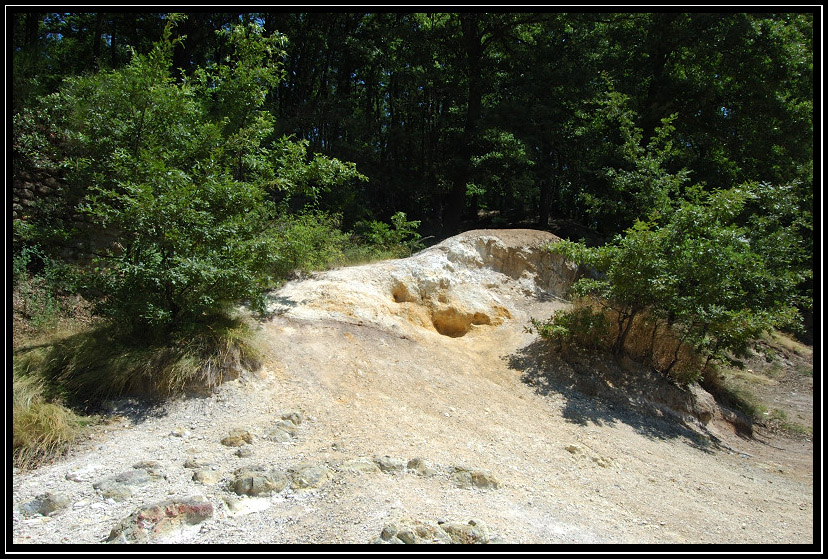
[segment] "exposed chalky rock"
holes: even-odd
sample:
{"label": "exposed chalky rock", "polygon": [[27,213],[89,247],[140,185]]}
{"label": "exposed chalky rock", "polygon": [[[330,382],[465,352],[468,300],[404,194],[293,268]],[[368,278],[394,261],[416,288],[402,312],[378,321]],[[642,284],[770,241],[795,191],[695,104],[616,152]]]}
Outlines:
{"label": "exposed chalky rock", "polygon": [[138,509],[112,529],[107,539],[108,543],[148,543],[170,535],[176,531],[186,527],[196,525],[213,516],[213,505],[202,497],[190,497],[179,500],[171,500],[148,506],[142,507]]}
{"label": "exposed chalky rock", "polygon": [[386,455],[381,457],[375,457],[374,461],[382,472],[396,472],[405,470],[406,466],[406,462],[401,459],[391,457]]}
{"label": "exposed chalky rock", "polygon": [[428,462],[420,458],[414,458],[409,460],[407,464],[407,469],[414,471],[418,475],[429,477],[435,475],[437,473],[428,463]]}
{"label": "exposed chalky rock", "polygon": [[48,492],[38,496],[34,499],[23,504],[19,507],[19,511],[26,516],[32,516],[37,515],[48,516],[54,514],[68,506],[70,502],[69,498],[59,494]]}
{"label": "exposed chalky rock", "polygon": [[162,478],[166,479],[167,477],[163,470],[161,466],[157,461],[145,460],[137,463],[133,465],[133,469],[138,469],[146,471],[149,476],[153,478]]}
{"label": "exposed chalky rock", "polygon": [[259,469],[241,469],[234,472],[234,479],[231,484],[231,490],[239,495],[257,496],[265,494],[278,493],[285,489],[290,481],[284,473],[274,470],[266,470],[260,467]]}
{"label": "exposed chalky rock", "polygon": [[304,421],[305,417],[302,411],[298,410],[294,410],[283,413],[280,419],[291,422],[297,426],[301,424]]}
{"label": "exposed chalky rock", "polygon": [[151,481],[150,475],[143,469],[135,469],[123,472],[115,476],[104,479],[93,484],[93,486],[104,499],[110,498],[116,501],[123,501],[131,497],[133,491],[132,487],[145,484]]}
{"label": "exposed chalky rock", "polygon": [[486,544],[492,542],[488,527],[481,520],[471,520],[467,524],[439,522],[435,525],[407,519],[398,522],[387,524],[383,529],[379,537],[371,541],[375,544]]}
{"label": "exposed chalky rock", "polygon": [[231,430],[228,435],[221,440],[221,444],[231,447],[239,447],[245,444],[252,444],[252,435],[245,429],[236,428]]}
{"label": "exposed chalky rock", "polygon": [[206,459],[199,458],[195,457],[190,457],[184,462],[184,467],[190,469],[196,469],[207,468],[211,466],[212,462]]}
{"label": "exposed chalky rock", "polygon": [[458,544],[485,544],[489,543],[490,539],[488,527],[482,521],[476,520],[472,520],[465,524],[458,523],[444,524],[441,527],[450,537],[453,543]]}
{"label": "exposed chalky rock", "polygon": [[474,470],[461,466],[456,466],[454,472],[451,477],[452,481],[458,486],[462,488],[469,488],[474,487],[482,489],[496,489],[500,486],[500,482],[490,473],[484,470]]}
{"label": "exposed chalky rock", "polygon": [[302,464],[297,467],[290,470],[291,486],[294,489],[314,489],[323,486],[330,479],[330,470],[324,465],[306,464]]}
{"label": "exposed chalky rock", "polygon": [[361,457],[353,459],[347,461],[342,464],[341,469],[345,471],[361,472],[366,473],[375,473],[380,471],[380,468],[374,460],[368,457]]}
{"label": "exposed chalky rock", "polygon": [[212,485],[218,483],[223,478],[223,474],[220,472],[208,469],[198,469],[193,472],[192,480],[206,485]]}

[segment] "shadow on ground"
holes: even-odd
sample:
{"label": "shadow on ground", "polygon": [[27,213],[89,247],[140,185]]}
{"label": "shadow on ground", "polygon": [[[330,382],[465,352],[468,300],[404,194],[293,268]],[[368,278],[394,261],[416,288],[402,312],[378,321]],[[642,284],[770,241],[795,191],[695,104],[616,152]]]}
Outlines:
{"label": "shadow on ground", "polygon": [[551,349],[547,341],[537,340],[506,358],[509,368],[522,372],[522,381],[533,388],[537,394],[544,396],[559,394],[565,398],[563,417],[569,422],[581,425],[608,425],[619,423],[627,424],[646,437],[661,440],[684,438],[689,444],[710,452],[712,441],[691,428],[672,412],[670,402],[681,401],[686,395],[680,388],[660,375],[643,367],[622,366],[608,357],[584,354],[562,356]]}

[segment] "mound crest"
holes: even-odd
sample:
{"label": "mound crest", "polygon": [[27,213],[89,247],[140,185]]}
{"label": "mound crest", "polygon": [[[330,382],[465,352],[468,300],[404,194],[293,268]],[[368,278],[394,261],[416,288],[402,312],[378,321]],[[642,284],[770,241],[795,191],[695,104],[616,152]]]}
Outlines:
{"label": "mound crest", "polygon": [[568,288],[576,278],[577,267],[543,249],[544,245],[559,241],[558,237],[546,232],[530,230],[474,230],[452,237],[409,258],[339,269],[317,274],[313,278],[289,283],[280,290],[274,300],[272,311],[300,318],[327,318],[367,324],[401,333],[420,333],[424,330],[452,338],[462,337],[479,328],[495,327],[512,318],[514,305],[521,298],[564,297]]}

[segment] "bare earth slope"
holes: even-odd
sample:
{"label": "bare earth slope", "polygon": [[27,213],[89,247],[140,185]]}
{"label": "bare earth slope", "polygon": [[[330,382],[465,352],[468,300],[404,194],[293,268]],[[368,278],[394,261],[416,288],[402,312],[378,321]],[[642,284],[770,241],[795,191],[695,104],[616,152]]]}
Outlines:
{"label": "bare earth slope", "polygon": [[[781,451],[757,440],[740,439],[717,418],[704,425],[688,415],[682,423],[658,401],[646,399],[646,390],[625,400],[605,387],[602,398],[587,396],[566,382],[565,364],[545,358],[535,336],[524,332],[529,317],[545,318],[568,303],[562,298],[577,270],[537,248],[555,236],[528,230],[466,232],[407,259],[331,271],[288,284],[272,295],[272,316],[261,324],[266,366],[223,385],[210,397],[181,399],[149,411],[121,403],[122,416],[58,463],[14,476],[13,543],[96,543],[131,540],[115,527],[140,507],[197,496],[210,509],[206,517],[162,529],[157,525],[143,541],[187,543],[370,543],[412,537],[385,527],[419,523],[445,527],[458,523],[486,526],[484,541],[520,544],[573,543],[813,543],[813,446],[803,443]],[[265,492],[241,490],[240,470],[257,471],[283,472],[287,485]],[[61,504],[53,515],[29,514],[20,508],[47,492]],[[227,438],[234,427],[250,435],[235,441]],[[303,420],[285,423],[282,417],[296,411]],[[120,486],[102,483],[120,474]],[[547,375],[547,367],[560,367],[559,374]],[[150,476],[129,476],[140,469]]]}

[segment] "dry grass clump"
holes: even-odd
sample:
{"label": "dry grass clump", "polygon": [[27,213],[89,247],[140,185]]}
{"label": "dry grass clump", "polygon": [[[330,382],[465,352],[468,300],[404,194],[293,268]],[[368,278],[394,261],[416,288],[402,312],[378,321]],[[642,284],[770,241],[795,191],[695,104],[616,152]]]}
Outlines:
{"label": "dry grass clump", "polygon": [[188,392],[207,393],[223,382],[235,378],[245,369],[254,370],[260,367],[259,353],[252,341],[251,328],[239,320],[226,319],[195,326],[173,338],[151,342],[126,336],[114,328],[107,326],[86,331],[57,341],[49,353],[41,370],[42,374],[72,405],[87,409],[106,399],[126,395],[150,398],[162,398]]}
{"label": "dry grass clump", "polygon": [[14,466],[23,469],[33,468],[52,460],[64,453],[81,434],[84,426],[91,422],[92,418],[81,416],[59,403],[50,402],[45,400],[43,383],[37,378],[20,373],[15,370],[13,374],[12,429],[12,450]]}
{"label": "dry grass clump", "polygon": [[186,393],[207,393],[223,382],[237,377],[243,370],[255,370],[261,367],[260,354],[252,328],[240,319],[214,317],[172,338],[152,341],[131,337],[108,325],[59,330],[26,340],[15,349],[13,365],[13,461],[15,466],[23,469],[35,467],[62,454],[83,433],[83,427],[96,420],[94,414],[105,400],[126,395],[155,399]]}

